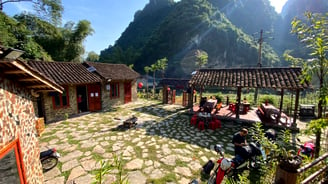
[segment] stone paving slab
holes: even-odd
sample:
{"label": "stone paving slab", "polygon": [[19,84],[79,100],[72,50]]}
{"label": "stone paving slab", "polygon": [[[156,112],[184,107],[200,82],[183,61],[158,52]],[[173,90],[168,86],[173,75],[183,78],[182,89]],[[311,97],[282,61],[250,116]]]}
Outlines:
{"label": "stone paving slab", "polygon": [[[137,102],[121,105],[118,111],[113,111],[92,113],[48,125],[43,135],[40,139],[41,150],[51,146],[56,147],[59,153],[63,155],[59,160],[61,163],[55,168],[45,174],[45,183],[50,184],[58,184],[75,182],[85,184],[94,181],[94,171],[100,168],[99,160],[102,159],[112,162],[115,155],[118,156],[122,155],[123,175],[127,177],[130,183],[135,184],[144,183],[148,180],[164,179],[167,174],[174,174],[176,181],[167,183],[187,183],[193,179],[200,177],[200,168],[210,159],[215,160],[219,157],[213,149],[215,144],[222,144],[225,149],[227,157],[231,157],[234,149],[231,141],[233,134],[243,127],[241,124],[232,122],[222,122],[222,128],[215,130],[205,130],[201,131],[194,127],[190,126],[189,120],[189,116],[183,113],[185,111],[182,106],[176,105],[164,105],[154,101],[138,100]],[[138,116],[137,127],[129,129],[118,129],[118,125],[122,125],[122,121],[116,119],[126,119],[132,116],[133,115]],[[107,181],[104,183],[109,183],[115,181],[118,177],[118,170],[114,168],[110,173],[106,175]]]}

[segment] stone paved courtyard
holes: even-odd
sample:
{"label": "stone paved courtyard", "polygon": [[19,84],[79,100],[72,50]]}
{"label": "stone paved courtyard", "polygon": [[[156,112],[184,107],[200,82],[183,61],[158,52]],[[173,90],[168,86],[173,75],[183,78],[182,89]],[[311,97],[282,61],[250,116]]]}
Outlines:
{"label": "stone paved courtyard", "polygon": [[[114,108],[108,112],[93,113],[47,125],[46,130],[40,138],[41,150],[54,147],[58,150],[61,155],[60,162],[57,167],[49,171],[44,174],[46,184],[57,184],[70,183],[85,184],[94,182],[95,170],[100,168],[99,159],[108,160],[112,161],[114,155],[122,155],[123,173],[131,184],[156,183],[177,183],[186,184],[195,178],[200,178],[200,172],[202,165],[211,159],[216,161],[218,157],[213,150],[214,144],[222,144],[226,150],[227,156],[230,157],[233,152],[233,146],[231,142],[232,135],[241,128],[241,124],[232,122],[222,122],[222,128],[215,130],[207,130],[201,131],[189,125],[189,116],[184,112],[188,111],[179,105],[163,105],[158,102],[142,100],[136,102],[124,105]],[[139,118],[138,119],[136,128],[125,130],[120,130],[116,128],[126,119],[133,115]],[[110,174],[106,175],[106,183],[111,183],[117,180],[117,170],[113,170]]]}

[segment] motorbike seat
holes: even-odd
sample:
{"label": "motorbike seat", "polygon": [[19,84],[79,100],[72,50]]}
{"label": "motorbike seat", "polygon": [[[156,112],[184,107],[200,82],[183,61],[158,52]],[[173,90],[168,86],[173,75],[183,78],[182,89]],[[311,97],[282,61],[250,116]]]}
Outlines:
{"label": "motorbike seat", "polygon": [[232,160],[232,161],[235,165],[235,167],[237,167],[243,163],[245,162],[245,160],[242,156],[237,154]]}

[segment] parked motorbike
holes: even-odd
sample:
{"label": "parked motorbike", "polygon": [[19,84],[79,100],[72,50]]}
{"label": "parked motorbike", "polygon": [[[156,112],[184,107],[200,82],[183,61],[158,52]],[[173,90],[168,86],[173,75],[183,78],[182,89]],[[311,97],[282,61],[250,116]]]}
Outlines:
{"label": "parked motorbike", "polygon": [[60,158],[60,155],[55,148],[51,148],[53,149],[49,149],[40,153],[40,160],[42,165],[43,171],[44,172],[46,172],[50,170],[56,166],[58,162],[58,158]]}
{"label": "parked motorbike", "polygon": [[[312,159],[314,158],[315,146],[312,142],[308,141],[310,142],[305,142],[303,145],[299,144],[300,147],[298,151],[297,155],[303,157],[305,156]],[[300,142],[301,142],[298,138],[296,139]]]}
{"label": "parked motorbike", "polygon": [[215,144],[214,149],[221,157],[217,162],[217,166],[208,181],[208,184],[219,184],[223,181],[224,177],[225,176],[230,177],[234,179],[238,179],[238,174],[240,174],[245,170],[251,167],[255,168],[258,167],[258,161],[257,157],[261,155],[265,158],[265,153],[260,144],[252,142],[251,142],[247,148],[244,149],[248,149],[248,154],[242,156],[237,154],[234,158],[230,159],[224,157],[224,151],[221,145],[216,145]]}

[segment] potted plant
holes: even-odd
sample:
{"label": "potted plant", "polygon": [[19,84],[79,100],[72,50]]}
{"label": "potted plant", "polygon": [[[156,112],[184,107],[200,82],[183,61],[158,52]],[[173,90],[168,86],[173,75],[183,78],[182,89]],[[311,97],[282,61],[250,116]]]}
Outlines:
{"label": "potted plant", "polygon": [[279,141],[277,141],[278,149],[278,154],[277,158],[278,164],[277,171],[276,169],[275,183],[296,183],[297,177],[297,169],[301,167],[302,162],[302,158],[296,154],[295,150],[292,149],[292,146],[290,142],[291,135],[289,131],[290,130],[285,130],[283,134],[283,139]]}

